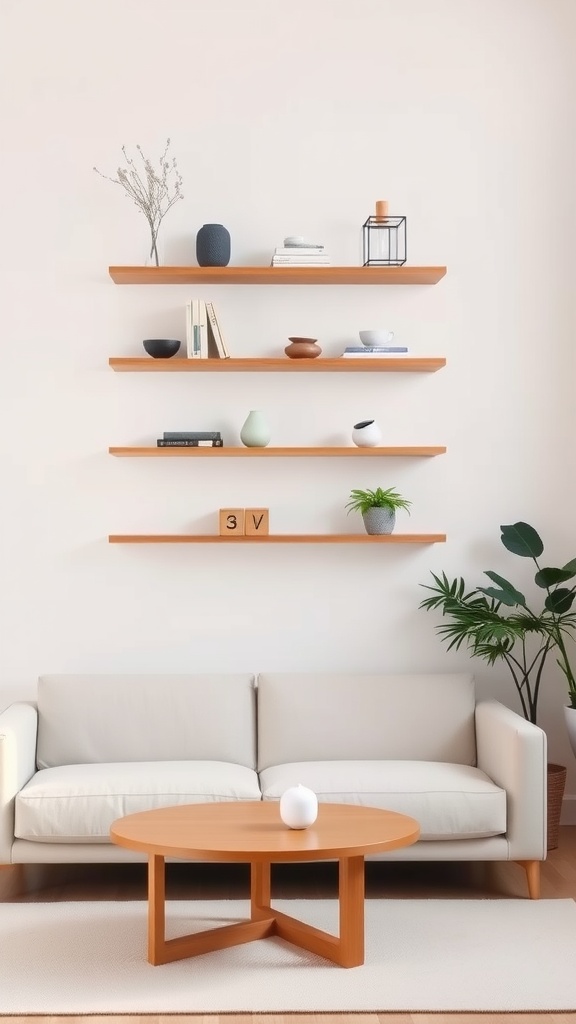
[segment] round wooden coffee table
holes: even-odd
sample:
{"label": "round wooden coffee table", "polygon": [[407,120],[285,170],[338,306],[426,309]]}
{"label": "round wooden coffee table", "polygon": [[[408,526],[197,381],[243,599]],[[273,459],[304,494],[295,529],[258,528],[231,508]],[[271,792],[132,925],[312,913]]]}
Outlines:
{"label": "round wooden coffee table", "polygon": [[[250,801],[173,806],[129,815],[114,822],[110,831],[111,841],[127,848],[147,853],[149,860],[148,885],[148,961],[156,965],[270,936],[276,935],[345,967],[358,966],[364,962],[364,856],[410,845],[419,838],[419,825],[413,818],[391,811],[353,805],[321,803],[316,823],[304,830],[292,830],[281,822],[278,802]],[[251,864],[251,920],[171,939],[165,939],[165,856],[181,859],[228,862],[247,862]],[[339,936],[334,936],[271,908],[270,863],[337,859],[339,863]]]}

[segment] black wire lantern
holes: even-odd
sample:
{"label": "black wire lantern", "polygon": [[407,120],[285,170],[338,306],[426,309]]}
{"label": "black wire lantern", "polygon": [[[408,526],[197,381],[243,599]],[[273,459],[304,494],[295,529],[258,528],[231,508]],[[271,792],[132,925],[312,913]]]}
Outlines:
{"label": "black wire lantern", "polygon": [[363,266],[402,266],[407,260],[406,246],[406,216],[389,216],[387,201],[376,201],[376,214],[368,217],[363,226]]}

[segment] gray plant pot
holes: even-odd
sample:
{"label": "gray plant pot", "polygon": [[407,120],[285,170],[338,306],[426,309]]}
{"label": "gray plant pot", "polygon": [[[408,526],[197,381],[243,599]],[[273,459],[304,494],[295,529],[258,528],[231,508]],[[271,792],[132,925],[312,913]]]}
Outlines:
{"label": "gray plant pot", "polygon": [[363,513],[363,519],[366,531],[369,535],[384,535],[392,533],[395,525],[395,511],[390,509],[384,508],[374,507]]}

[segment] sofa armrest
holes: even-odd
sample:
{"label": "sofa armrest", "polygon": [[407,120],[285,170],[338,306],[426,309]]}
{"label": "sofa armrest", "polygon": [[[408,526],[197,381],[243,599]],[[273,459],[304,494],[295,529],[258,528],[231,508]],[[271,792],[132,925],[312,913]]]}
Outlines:
{"label": "sofa armrest", "polygon": [[478,701],[475,712],[476,722],[477,761],[479,768],[507,792],[507,836],[510,858],[516,860],[545,860],[547,851],[546,829],[547,825],[547,741],[545,732],[497,700]]}
{"label": "sofa armrest", "polygon": [[14,804],[16,795],[36,772],[37,709],[34,704],[19,702],[13,704],[0,713],[0,863],[10,863],[12,845],[14,841]]}

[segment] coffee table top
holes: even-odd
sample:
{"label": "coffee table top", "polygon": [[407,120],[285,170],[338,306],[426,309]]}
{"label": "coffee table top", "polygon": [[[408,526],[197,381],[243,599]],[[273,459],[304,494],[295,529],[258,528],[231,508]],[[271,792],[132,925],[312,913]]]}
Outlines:
{"label": "coffee table top", "polygon": [[410,845],[419,839],[419,824],[415,819],[397,812],[355,805],[320,803],[316,822],[306,829],[296,830],[288,828],[280,818],[278,801],[234,801],[230,802],[180,805],[131,814],[113,822],[110,831],[111,841],[129,849],[165,856],[231,862],[278,862],[324,860],[329,857],[337,858],[382,852]]}

